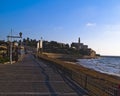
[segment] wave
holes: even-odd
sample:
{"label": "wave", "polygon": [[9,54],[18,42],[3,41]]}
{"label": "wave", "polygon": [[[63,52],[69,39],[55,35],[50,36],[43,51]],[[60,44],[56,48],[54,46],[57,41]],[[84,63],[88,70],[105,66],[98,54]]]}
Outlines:
{"label": "wave", "polygon": [[78,62],[77,63],[83,66],[97,71],[108,74],[115,75],[120,77],[120,57],[116,56],[118,57],[114,56],[103,56],[105,57],[101,57],[97,59],[78,59]]}

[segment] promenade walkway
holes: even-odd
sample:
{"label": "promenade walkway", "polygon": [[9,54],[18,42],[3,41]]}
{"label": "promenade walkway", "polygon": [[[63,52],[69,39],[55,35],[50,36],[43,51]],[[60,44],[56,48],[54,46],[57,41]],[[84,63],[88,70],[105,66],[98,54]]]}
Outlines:
{"label": "promenade walkway", "polygon": [[89,96],[87,95],[86,95],[86,91],[80,87],[73,81],[68,77],[63,75],[62,72],[60,70],[54,69],[48,65],[50,64],[41,60],[39,60],[33,56],[29,54],[28,53],[22,61],[15,64],[12,64],[0,65],[0,96]]}

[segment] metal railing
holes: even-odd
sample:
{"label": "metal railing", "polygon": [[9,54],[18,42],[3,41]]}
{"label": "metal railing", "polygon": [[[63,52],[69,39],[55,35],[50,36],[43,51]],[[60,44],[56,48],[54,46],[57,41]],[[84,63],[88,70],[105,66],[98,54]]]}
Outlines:
{"label": "metal railing", "polygon": [[64,72],[65,75],[68,76],[79,84],[79,85],[87,90],[88,90],[90,96],[120,96],[120,88],[117,86],[120,86],[120,80],[111,76],[97,72],[92,70],[92,71],[83,67],[81,68],[78,67],[82,67],[74,64],[67,63],[57,60],[42,56],[38,56],[41,58],[50,62],[53,62],[50,64],[55,67],[63,72]]}

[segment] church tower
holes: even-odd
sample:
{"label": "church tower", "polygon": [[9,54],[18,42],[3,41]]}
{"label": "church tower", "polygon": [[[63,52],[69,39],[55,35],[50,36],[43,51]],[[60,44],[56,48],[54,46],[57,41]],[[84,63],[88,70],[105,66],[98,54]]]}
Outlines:
{"label": "church tower", "polygon": [[79,36],[78,41],[78,50],[81,49],[80,38]]}
{"label": "church tower", "polygon": [[78,39],[78,43],[80,44],[80,36]]}

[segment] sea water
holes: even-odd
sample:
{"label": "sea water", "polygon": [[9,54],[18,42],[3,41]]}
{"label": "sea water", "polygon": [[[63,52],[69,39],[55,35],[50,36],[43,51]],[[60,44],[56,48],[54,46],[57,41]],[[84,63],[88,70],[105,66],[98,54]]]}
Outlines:
{"label": "sea water", "polygon": [[119,76],[120,78],[120,57],[110,56],[102,56],[104,57],[100,57],[96,59],[78,59],[78,64],[83,65],[81,66],[87,67],[100,72],[109,74]]}

